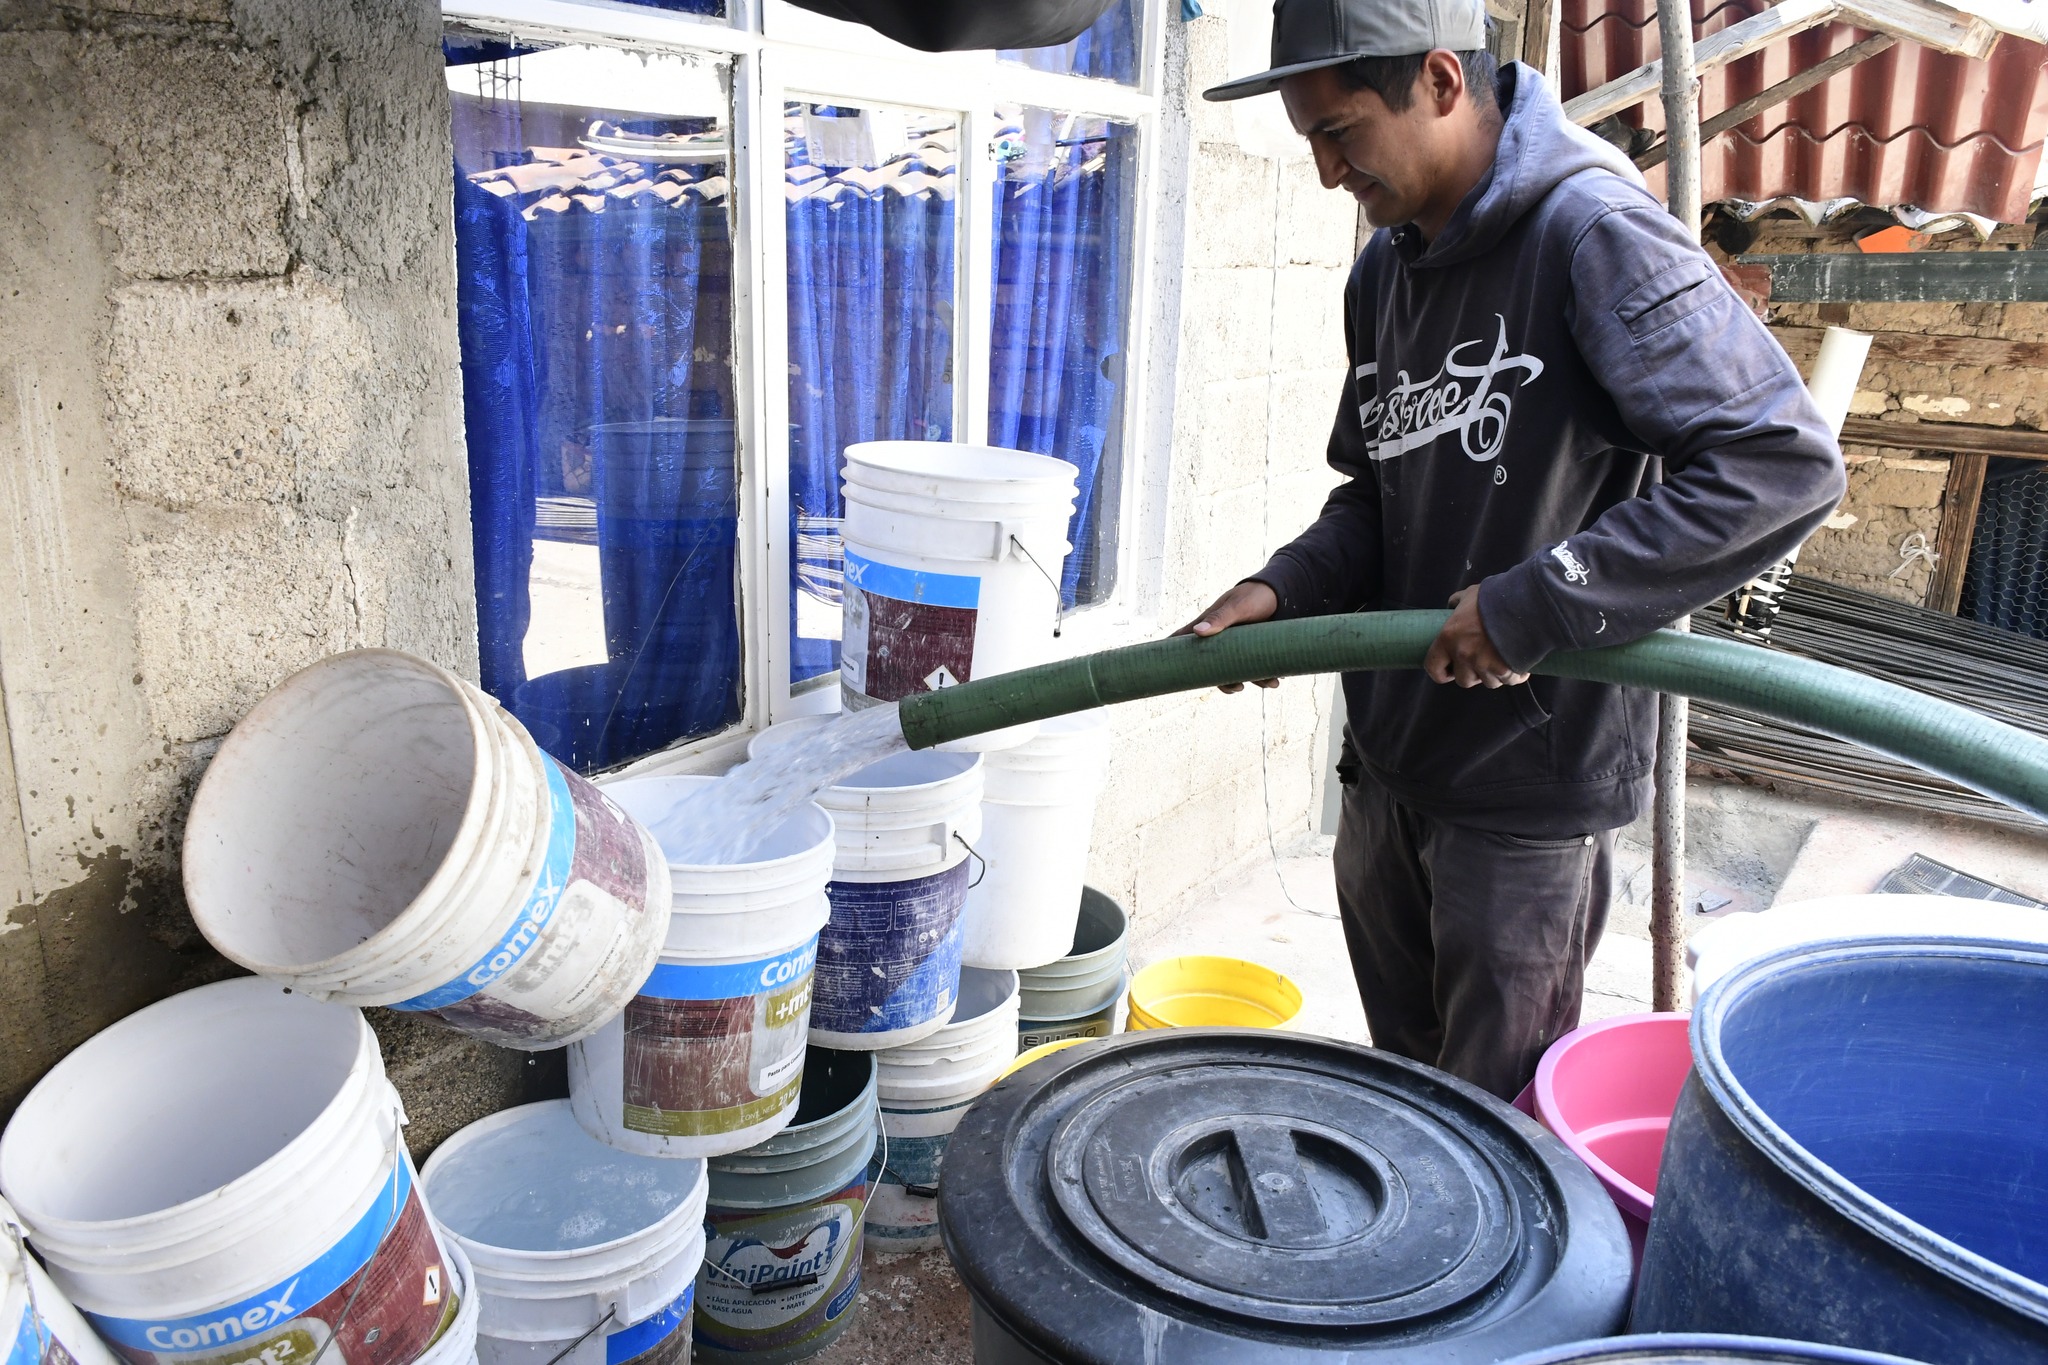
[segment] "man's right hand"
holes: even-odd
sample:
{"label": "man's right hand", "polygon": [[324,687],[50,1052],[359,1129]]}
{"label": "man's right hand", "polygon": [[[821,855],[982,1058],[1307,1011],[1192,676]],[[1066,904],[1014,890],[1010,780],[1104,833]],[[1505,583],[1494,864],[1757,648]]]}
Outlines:
{"label": "man's right hand", "polygon": [[[1262,622],[1271,619],[1278,609],[1278,601],[1273,589],[1263,582],[1249,580],[1236,585],[1221,596],[1196,618],[1173,633],[1177,636],[1190,634],[1202,637],[1214,636],[1234,625]],[[1229,694],[1241,691],[1242,683],[1220,685],[1219,690]],[[1278,678],[1257,679],[1257,685],[1270,688],[1279,686]]]}

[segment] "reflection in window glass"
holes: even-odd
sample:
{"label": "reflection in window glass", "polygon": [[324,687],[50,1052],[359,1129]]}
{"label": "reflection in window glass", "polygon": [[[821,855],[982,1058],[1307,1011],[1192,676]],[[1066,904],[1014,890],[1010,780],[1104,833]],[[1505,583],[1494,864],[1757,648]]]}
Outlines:
{"label": "reflection in window glass", "polygon": [[1027,108],[999,110],[997,202],[991,352],[989,442],[1067,459],[1080,469],[1080,490],[1062,582],[1062,597],[1069,607],[1099,602],[1114,588],[1123,458],[1124,358],[1128,345],[1136,134],[1129,124]]}
{"label": "reflection in window glass", "polygon": [[840,471],[846,445],[879,439],[948,440],[952,435],[957,120],[943,115],[884,108],[794,103],[786,106],[785,149],[787,212],[792,545],[792,683],[837,672],[841,614]]}
{"label": "reflection in window glass", "polygon": [[469,453],[483,684],[560,760],[584,771],[607,767],[728,726],[740,717],[740,649],[735,582],[737,520],[729,171],[729,73],[721,61],[573,46],[539,49],[451,39],[447,45],[454,128],[459,324]]}
{"label": "reflection in window glass", "polygon": [[712,17],[726,17],[726,6],[724,0],[625,0],[637,6]]}
{"label": "reflection in window glass", "polygon": [[1002,51],[1000,59],[1056,74],[1075,75],[1133,85],[1138,81],[1140,35],[1142,31],[1142,0],[1113,0],[1108,10],[1088,29],[1068,43],[1053,47]]}

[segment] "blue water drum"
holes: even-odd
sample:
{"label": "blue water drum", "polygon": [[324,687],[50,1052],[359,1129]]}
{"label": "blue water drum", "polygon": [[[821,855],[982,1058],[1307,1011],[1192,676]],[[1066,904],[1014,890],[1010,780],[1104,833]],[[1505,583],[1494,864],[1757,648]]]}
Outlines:
{"label": "blue water drum", "polygon": [[2048,994],[2048,951],[2008,943],[1868,939],[1798,947],[1751,961],[1713,985],[1693,1018],[1694,1068],[1670,1124],[1634,1312],[1638,1332],[1741,1331],[1883,1351],[1945,1365],[2048,1363]]}

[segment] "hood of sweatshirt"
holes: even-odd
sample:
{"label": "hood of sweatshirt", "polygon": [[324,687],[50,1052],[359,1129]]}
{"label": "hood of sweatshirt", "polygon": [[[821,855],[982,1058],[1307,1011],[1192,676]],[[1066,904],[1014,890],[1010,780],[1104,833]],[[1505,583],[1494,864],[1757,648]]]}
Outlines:
{"label": "hood of sweatshirt", "polygon": [[1511,63],[1500,69],[1497,98],[1506,116],[1493,165],[1460,204],[1442,233],[1424,249],[1414,251],[1415,234],[1397,233],[1397,248],[1411,267],[1437,267],[1459,263],[1490,250],[1506,230],[1544,199],[1553,187],[1572,176],[1591,170],[1605,170],[1640,186],[1643,178],[1628,158],[1612,144],[1572,123],[1541,73],[1523,63]]}

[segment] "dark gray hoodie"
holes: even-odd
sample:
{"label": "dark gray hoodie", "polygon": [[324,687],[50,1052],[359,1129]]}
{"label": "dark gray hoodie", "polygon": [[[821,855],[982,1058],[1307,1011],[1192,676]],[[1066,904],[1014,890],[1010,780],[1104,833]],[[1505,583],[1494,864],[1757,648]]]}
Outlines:
{"label": "dark gray hoodie", "polygon": [[[1426,248],[1413,224],[1373,235],[1347,284],[1348,374],[1327,458],[1345,477],[1316,522],[1256,575],[1279,595],[1281,618],[1363,610],[1444,607],[1453,591],[1477,583],[1487,634],[1510,665],[1525,671],[1554,650],[1626,643],[1715,600],[1796,548],[1838,503],[1846,484],[1840,452],[1789,359],[1615,148],[1570,123],[1539,73],[1519,63],[1502,70],[1498,90],[1506,120],[1493,167]],[[1559,838],[1627,824],[1641,810],[1654,754],[1655,695],[1544,676],[1498,691],[1436,684],[1419,672],[1347,674],[1343,684],[1357,756],[1404,803],[1452,822],[1536,838]]]}

